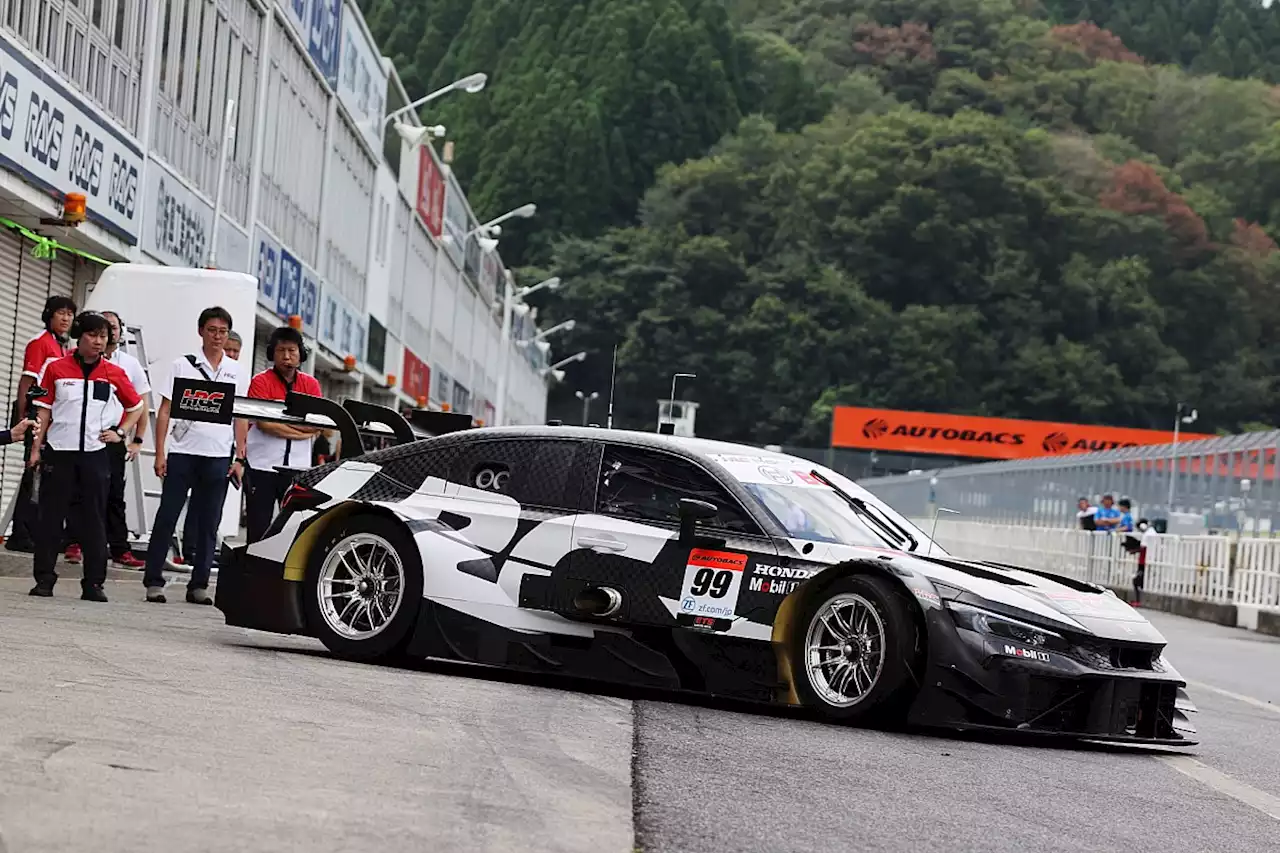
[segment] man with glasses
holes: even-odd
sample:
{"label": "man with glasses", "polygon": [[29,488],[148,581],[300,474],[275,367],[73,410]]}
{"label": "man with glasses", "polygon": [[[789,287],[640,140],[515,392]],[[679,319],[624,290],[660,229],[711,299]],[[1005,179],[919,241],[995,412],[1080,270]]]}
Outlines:
{"label": "man with glasses", "polygon": [[[189,515],[195,515],[194,544],[186,601],[206,606],[214,603],[207,589],[217,546],[217,535],[229,480],[239,483],[243,475],[244,438],[236,435],[232,425],[177,420],[169,430],[172,384],[161,390],[162,399],[157,413],[155,473],[163,480],[161,502],[153,523],[144,577],[147,602],[165,603],[163,569],[181,510],[190,495]],[[170,373],[170,383],[177,378],[238,384],[238,361],[225,357],[224,348],[233,323],[230,314],[220,306],[203,310],[197,325],[202,341],[201,351],[176,358]]]}

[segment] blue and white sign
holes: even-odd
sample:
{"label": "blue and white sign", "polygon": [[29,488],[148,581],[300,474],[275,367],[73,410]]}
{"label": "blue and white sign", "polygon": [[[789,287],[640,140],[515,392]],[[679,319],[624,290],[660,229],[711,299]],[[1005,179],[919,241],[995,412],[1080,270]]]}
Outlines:
{"label": "blue and white sign", "polygon": [[342,25],[341,68],[337,88],[339,100],[351,115],[364,138],[375,151],[382,150],[378,133],[385,114],[385,97],[388,81],[380,60],[380,52],[363,27],[353,3],[349,1],[344,8]]}
{"label": "blue and white sign", "polygon": [[30,58],[4,34],[0,36],[0,163],[58,198],[72,191],[85,195],[88,217],[132,246],[137,244],[141,229],[142,209],[140,197],[144,157],[133,141],[98,115],[97,110],[58,82],[54,74]]}
{"label": "blue and white sign", "polygon": [[260,226],[256,230],[256,248],[254,272],[259,281],[258,302],[286,322],[291,315],[300,315],[304,334],[315,337],[320,288],[319,277],[288,251]]}
{"label": "blue and white sign", "polygon": [[[161,162],[153,157],[149,161],[147,171],[143,234],[140,246],[150,255],[167,265],[189,267],[204,267],[208,260],[209,241],[212,235],[213,207]],[[249,269],[249,237],[224,215],[218,233],[216,264],[219,269],[241,271]]]}
{"label": "blue and white sign", "polygon": [[320,344],[340,358],[353,354],[362,363],[365,359],[365,352],[367,329],[367,319],[363,312],[356,309],[340,294],[328,287],[323,290],[319,324],[316,337]]}
{"label": "blue and white sign", "polygon": [[290,23],[330,86],[336,87],[338,78],[339,55],[341,34],[342,0],[280,0],[280,5]]}

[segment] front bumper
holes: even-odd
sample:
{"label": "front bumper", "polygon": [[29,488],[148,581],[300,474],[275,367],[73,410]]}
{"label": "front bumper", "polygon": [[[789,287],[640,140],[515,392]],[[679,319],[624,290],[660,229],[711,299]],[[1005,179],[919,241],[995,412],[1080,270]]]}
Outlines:
{"label": "front bumper", "polygon": [[275,561],[247,554],[247,546],[232,547],[224,546],[220,553],[214,605],[223,612],[228,625],[284,634],[308,634],[302,600],[302,583],[284,579],[284,566]]}
{"label": "front bumper", "polygon": [[1187,714],[1194,711],[1181,676],[1161,659],[1154,669],[1107,668],[1065,654],[1029,648],[996,637],[958,628],[944,609],[929,612],[929,662],[920,693],[911,710],[910,720],[918,725],[991,730],[1030,735],[1053,735],[1069,738],[1160,745],[1192,746],[1199,741]]}

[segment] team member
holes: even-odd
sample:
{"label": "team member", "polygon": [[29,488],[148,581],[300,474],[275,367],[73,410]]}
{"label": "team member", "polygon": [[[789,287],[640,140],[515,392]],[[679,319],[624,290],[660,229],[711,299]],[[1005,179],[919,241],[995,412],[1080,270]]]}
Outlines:
{"label": "team member", "polygon": [[224,352],[228,358],[238,361],[242,346],[242,341],[241,336],[232,330],[228,335],[227,341],[224,347]]}
{"label": "team member", "polygon": [[[311,465],[312,442],[320,429],[259,422],[251,424],[241,421],[236,426],[246,445],[249,468],[246,514],[247,542],[252,543],[263,538],[273,519],[277,503],[281,500],[291,481],[290,476],[275,472],[275,466],[305,468]],[[291,327],[281,327],[274,330],[267,340],[266,353],[273,366],[253,377],[247,395],[252,398],[284,402],[289,391],[321,397],[322,393],[318,380],[298,369],[307,356],[301,333]]]}
{"label": "team member", "polygon": [[[36,585],[29,594],[50,597],[57,579],[55,566],[66,516],[74,495],[78,500],[79,532],[85,559],[82,582],[82,600],[107,602],[103,588],[107,563],[105,509],[110,474],[106,445],[121,442],[143,413],[143,404],[123,370],[101,357],[111,339],[111,326],[103,315],[87,311],[77,317],[70,334],[79,340],[75,352],[47,364],[39,381],[49,395],[36,403],[44,448],[34,447],[28,465],[40,466],[42,481],[40,496],[40,526],[33,569]],[[119,415],[111,403],[113,395],[119,402]]]}
{"label": "team member", "polygon": [[[163,481],[160,505],[153,522],[144,578],[147,601],[165,604],[163,571],[169,548],[183,505],[191,495],[188,513],[195,515],[195,538],[186,601],[207,606],[214,603],[207,590],[229,478],[242,479],[244,454],[243,436],[230,425],[178,420],[169,434],[172,385],[163,391],[157,415],[155,472]],[[192,379],[236,384],[239,376],[237,361],[225,357],[224,346],[233,323],[230,314],[222,307],[205,308],[197,323],[203,346],[197,354],[184,355],[174,361],[170,374],[171,379]]]}
{"label": "team member", "polygon": [[112,562],[117,566],[138,569],[146,564],[135,555],[130,547],[125,488],[127,463],[134,461],[141,451],[148,423],[150,386],[146,371],[136,357],[120,348],[125,328],[120,317],[115,311],[103,311],[111,326],[113,338],[103,357],[124,370],[144,404],[143,413],[137,421],[133,435],[127,443],[121,442],[108,445],[107,452],[111,467],[106,517],[107,542]]}
{"label": "team member", "polygon": [[[16,393],[16,409],[14,423],[18,424],[29,416],[27,393],[37,380],[47,362],[64,357],[70,350],[68,334],[76,313],[76,303],[66,296],[51,296],[46,301],[42,315],[44,330],[26,344],[22,374]],[[22,476],[12,521],[14,530],[5,545],[7,551],[34,552],[34,539],[37,528],[35,508],[31,497],[32,483],[32,472],[29,467]],[[75,561],[79,559],[79,548],[68,548],[68,557]],[[29,461],[30,447],[27,454]]]}

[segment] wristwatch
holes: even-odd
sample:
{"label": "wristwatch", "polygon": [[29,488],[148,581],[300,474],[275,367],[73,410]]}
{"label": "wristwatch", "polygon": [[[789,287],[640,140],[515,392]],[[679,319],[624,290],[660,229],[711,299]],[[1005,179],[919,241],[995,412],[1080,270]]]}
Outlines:
{"label": "wristwatch", "polygon": [[125,436],[124,430],[118,426],[114,426],[109,429],[114,432],[123,440]]}

